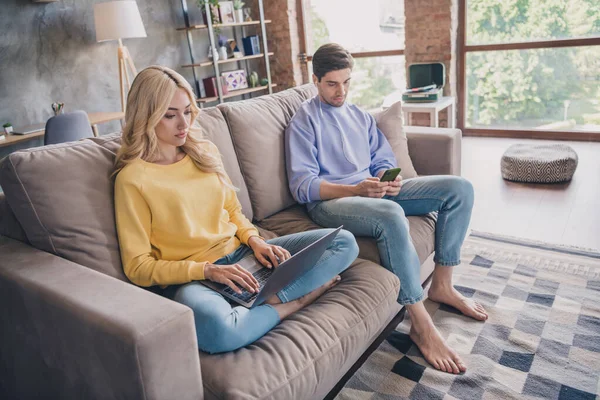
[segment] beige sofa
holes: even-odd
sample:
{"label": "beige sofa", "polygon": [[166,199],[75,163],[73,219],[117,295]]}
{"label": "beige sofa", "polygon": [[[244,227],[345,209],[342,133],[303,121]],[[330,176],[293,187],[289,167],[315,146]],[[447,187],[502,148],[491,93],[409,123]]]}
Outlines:
{"label": "beige sofa", "polygon": [[[192,311],[188,308],[130,284],[122,272],[114,220],[112,166],[120,141],[117,134],[77,142],[18,151],[5,158],[0,166],[0,184],[6,195],[0,195],[0,302],[2,306],[0,328],[0,399],[54,398],[73,399],[318,399],[326,396],[373,343],[383,341],[382,333],[401,309],[396,302],[399,280],[375,262],[379,259],[374,242],[360,237],[361,257],[342,275],[342,282],[312,305],[288,318],[256,343],[234,352],[210,356],[197,350]],[[228,174],[240,190],[238,194],[245,214],[255,222],[267,237],[315,228],[302,207],[295,204],[289,191],[285,174],[283,129],[303,101],[315,94],[312,84],[271,95],[203,110],[198,119],[210,138],[217,144],[224,158]],[[377,117],[402,163],[405,175],[413,172],[409,152],[419,174],[458,174],[460,170],[460,130],[412,128],[408,131],[408,149],[401,131],[399,107],[393,107]],[[435,216],[410,217],[411,233],[423,265],[423,281],[431,273]]]}

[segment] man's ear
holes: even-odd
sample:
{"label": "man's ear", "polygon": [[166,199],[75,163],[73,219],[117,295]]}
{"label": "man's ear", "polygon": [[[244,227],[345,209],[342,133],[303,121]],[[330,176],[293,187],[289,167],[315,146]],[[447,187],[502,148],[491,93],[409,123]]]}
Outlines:
{"label": "man's ear", "polygon": [[317,77],[313,72],[312,76],[313,82],[316,86],[318,82],[318,78]]}

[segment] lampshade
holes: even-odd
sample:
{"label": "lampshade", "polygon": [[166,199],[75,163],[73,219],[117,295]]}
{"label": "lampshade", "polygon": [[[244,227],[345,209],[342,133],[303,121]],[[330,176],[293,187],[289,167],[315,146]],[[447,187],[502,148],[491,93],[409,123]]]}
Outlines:
{"label": "lampshade", "polygon": [[96,33],[96,39],[98,42],[110,40],[116,40],[120,39],[146,37],[146,33],[136,1],[116,1],[94,4],[94,13]]}

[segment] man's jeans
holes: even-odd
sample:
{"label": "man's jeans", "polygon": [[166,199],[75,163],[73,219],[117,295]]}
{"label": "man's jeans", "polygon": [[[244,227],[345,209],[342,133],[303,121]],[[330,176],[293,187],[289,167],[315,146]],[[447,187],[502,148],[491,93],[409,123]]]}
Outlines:
{"label": "man's jeans", "polygon": [[453,266],[460,263],[460,250],[468,228],[474,199],[473,187],[469,181],[455,176],[429,176],[404,180],[398,196],[386,196],[382,199],[362,197],[347,197],[319,202],[309,213],[310,217],[321,226],[333,228],[343,224],[345,229],[357,236],[375,237],[379,251],[382,265],[397,275],[402,283],[398,300],[400,304],[413,304],[422,300],[424,295],[420,280],[420,262],[409,232],[409,224],[406,216],[422,215],[432,212],[439,212],[435,230],[435,253],[434,260],[438,265]]}

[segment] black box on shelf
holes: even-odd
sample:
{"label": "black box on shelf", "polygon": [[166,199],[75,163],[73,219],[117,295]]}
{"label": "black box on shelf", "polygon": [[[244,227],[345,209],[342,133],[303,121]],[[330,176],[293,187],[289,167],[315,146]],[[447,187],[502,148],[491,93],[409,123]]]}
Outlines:
{"label": "black box on shelf", "polygon": [[251,36],[245,37],[241,40],[243,40],[243,44],[244,50],[246,56],[260,54],[261,50],[260,49],[259,36],[257,35],[253,35]]}

